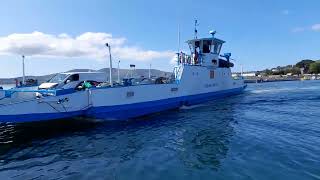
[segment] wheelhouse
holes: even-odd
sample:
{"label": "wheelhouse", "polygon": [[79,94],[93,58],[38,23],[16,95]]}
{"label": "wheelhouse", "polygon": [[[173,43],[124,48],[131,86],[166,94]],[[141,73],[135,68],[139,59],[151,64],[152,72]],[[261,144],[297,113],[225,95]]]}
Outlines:
{"label": "wheelhouse", "polygon": [[193,54],[197,53],[202,54],[220,54],[220,53],[223,43],[225,43],[225,41],[212,37],[213,38],[209,38],[195,39],[187,41],[188,44],[191,52]]}
{"label": "wheelhouse", "polygon": [[225,41],[212,37],[210,38],[193,39],[186,42],[189,46],[191,53],[191,55],[186,55],[186,54],[182,52],[178,53],[178,64],[195,65],[207,66],[212,67],[218,67],[219,65],[219,57],[222,46]]}

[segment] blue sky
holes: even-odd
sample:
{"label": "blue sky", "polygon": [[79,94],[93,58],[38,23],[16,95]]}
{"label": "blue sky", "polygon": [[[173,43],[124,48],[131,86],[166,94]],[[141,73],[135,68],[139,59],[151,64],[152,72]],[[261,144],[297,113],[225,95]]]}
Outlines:
{"label": "blue sky", "polygon": [[[295,0],[266,0],[226,0],[222,1],[210,0],[159,1],[141,0],[130,1],[112,0],[79,0],[75,1],[67,0],[44,1],[40,0],[3,0],[0,7],[0,77],[13,77],[21,75],[21,53],[27,54],[26,63],[26,75],[39,75],[79,68],[101,69],[108,65],[105,56],[107,52],[98,43],[105,41],[110,41],[114,48],[114,67],[119,59],[123,68],[128,68],[130,63],[136,64],[138,68],[148,68],[151,62],[153,68],[172,71],[171,56],[178,48],[177,36],[178,24],[180,24],[181,38],[182,42],[193,37],[193,29],[194,19],[198,19],[200,24],[198,28],[200,37],[208,36],[209,29],[218,31],[216,36],[227,41],[223,48],[222,52],[231,52],[238,65],[232,70],[239,71],[239,64],[243,64],[245,70],[263,69],[280,65],[295,64],[298,60],[306,58],[320,59],[320,10],[320,1],[316,0],[301,1]],[[188,50],[187,46],[183,44],[182,49]]]}

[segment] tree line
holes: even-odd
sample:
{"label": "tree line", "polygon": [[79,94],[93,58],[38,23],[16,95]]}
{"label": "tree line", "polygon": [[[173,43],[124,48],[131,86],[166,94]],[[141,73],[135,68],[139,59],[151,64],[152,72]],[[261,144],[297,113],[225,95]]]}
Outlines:
{"label": "tree line", "polygon": [[266,69],[262,71],[259,72],[259,74],[272,75],[285,75],[289,73],[290,73],[293,75],[299,75],[303,72],[305,74],[319,74],[320,72],[320,60],[314,60],[306,59],[300,61],[294,65],[280,66],[270,69]]}

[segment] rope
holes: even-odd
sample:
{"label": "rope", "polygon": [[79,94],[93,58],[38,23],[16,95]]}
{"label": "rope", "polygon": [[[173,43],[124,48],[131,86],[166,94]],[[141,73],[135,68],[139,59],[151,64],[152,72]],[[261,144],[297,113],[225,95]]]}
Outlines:
{"label": "rope", "polygon": [[38,103],[44,103],[48,105],[55,110],[60,113],[62,112],[60,111],[53,106],[48,102],[47,102],[42,101]]}

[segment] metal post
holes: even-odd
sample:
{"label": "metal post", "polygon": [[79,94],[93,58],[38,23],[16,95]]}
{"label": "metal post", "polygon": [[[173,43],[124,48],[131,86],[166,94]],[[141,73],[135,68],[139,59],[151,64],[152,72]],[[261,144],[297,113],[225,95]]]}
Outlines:
{"label": "metal post", "polygon": [[118,61],[118,83],[120,83],[120,61]]}
{"label": "metal post", "polygon": [[109,82],[111,87],[113,87],[113,83],[112,72],[112,63],[111,48],[110,46],[107,42],[106,45],[108,47],[109,51],[109,65],[110,63],[109,72]]}
{"label": "metal post", "polygon": [[22,82],[24,86],[25,84],[25,57],[26,56],[22,55],[22,60],[23,72],[23,76],[22,79],[23,77]]}

